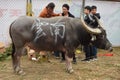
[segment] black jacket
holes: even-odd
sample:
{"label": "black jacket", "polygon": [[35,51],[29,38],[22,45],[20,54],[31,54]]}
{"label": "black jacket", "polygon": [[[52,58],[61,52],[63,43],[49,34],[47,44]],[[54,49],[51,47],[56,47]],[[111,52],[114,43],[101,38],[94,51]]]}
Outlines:
{"label": "black jacket", "polygon": [[96,16],[99,20],[101,18],[99,13],[97,13],[93,15]]}
{"label": "black jacket", "polygon": [[84,21],[89,25],[92,21],[93,23],[92,19],[92,16],[89,14],[85,16],[84,19]]}
{"label": "black jacket", "polygon": [[[75,15],[72,15],[69,11],[68,13],[68,17],[76,18],[73,16]],[[64,13],[62,13],[62,16],[64,16]]]}
{"label": "black jacket", "polygon": [[86,23],[92,27],[93,28],[94,28],[98,27],[98,23],[95,17],[95,16],[99,19],[100,19],[100,15],[101,14],[97,13],[93,15],[88,14],[90,15],[86,15],[84,19]]}
{"label": "black jacket", "polygon": [[95,14],[91,17],[95,20],[94,21],[91,25],[93,25],[93,29],[94,28],[98,27],[98,23],[95,17],[96,16],[99,20],[100,18],[100,14],[98,13]]}

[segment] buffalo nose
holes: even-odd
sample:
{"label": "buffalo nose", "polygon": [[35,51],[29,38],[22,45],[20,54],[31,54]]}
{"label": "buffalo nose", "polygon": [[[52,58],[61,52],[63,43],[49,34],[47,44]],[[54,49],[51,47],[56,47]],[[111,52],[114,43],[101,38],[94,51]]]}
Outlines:
{"label": "buffalo nose", "polygon": [[113,50],[113,48],[111,46],[109,49],[109,52],[112,52]]}

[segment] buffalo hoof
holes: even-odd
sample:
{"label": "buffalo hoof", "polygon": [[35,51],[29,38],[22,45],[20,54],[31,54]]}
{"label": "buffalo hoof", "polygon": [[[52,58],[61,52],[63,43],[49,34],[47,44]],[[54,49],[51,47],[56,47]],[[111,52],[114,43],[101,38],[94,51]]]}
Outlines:
{"label": "buffalo hoof", "polygon": [[71,74],[75,71],[72,69],[67,69],[66,71]]}
{"label": "buffalo hoof", "polygon": [[22,71],[18,71],[17,74],[23,76],[26,74],[25,72],[21,70]]}
{"label": "buffalo hoof", "polygon": [[21,76],[25,75],[25,72],[21,69],[16,69],[15,72],[17,75],[23,75]]}

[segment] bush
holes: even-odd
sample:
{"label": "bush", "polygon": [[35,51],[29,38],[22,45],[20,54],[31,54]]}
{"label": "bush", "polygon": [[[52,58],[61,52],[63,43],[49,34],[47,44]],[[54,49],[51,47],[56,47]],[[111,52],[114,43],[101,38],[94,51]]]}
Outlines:
{"label": "bush", "polygon": [[0,53],[0,61],[6,60],[11,54],[12,50],[12,46],[10,44],[10,47],[6,48],[5,52],[4,53]]}

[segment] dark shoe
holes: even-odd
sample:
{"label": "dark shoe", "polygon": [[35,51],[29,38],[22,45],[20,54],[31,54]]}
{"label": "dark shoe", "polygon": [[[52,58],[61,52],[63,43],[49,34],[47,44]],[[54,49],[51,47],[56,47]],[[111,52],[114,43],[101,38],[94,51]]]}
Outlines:
{"label": "dark shoe", "polygon": [[75,60],[72,61],[73,64],[77,64],[77,61]]}
{"label": "dark shoe", "polygon": [[60,63],[61,61],[61,63],[66,61],[64,60],[66,59],[61,59]]}
{"label": "dark shoe", "polygon": [[85,61],[86,62],[90,61],[90,59],[84,59],[80,61]]}

